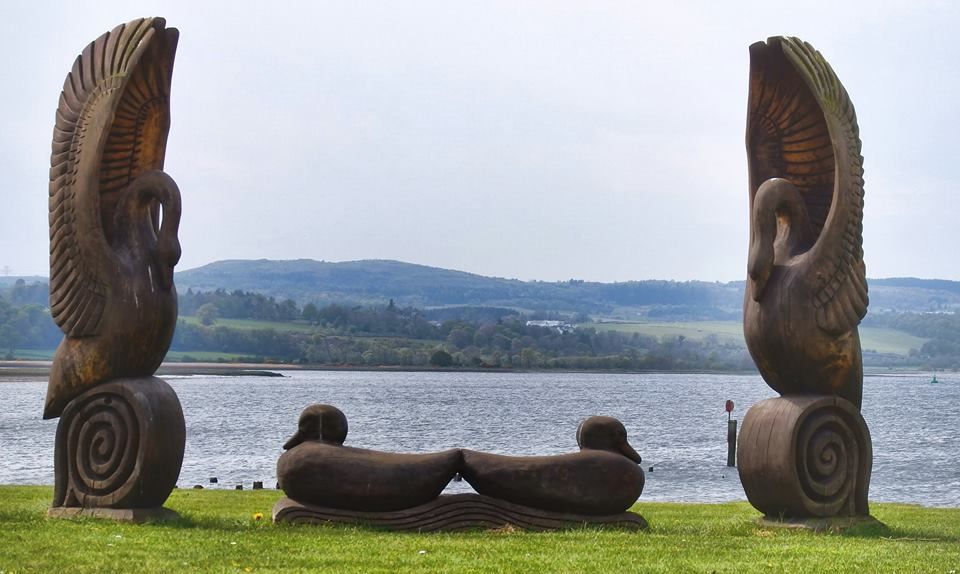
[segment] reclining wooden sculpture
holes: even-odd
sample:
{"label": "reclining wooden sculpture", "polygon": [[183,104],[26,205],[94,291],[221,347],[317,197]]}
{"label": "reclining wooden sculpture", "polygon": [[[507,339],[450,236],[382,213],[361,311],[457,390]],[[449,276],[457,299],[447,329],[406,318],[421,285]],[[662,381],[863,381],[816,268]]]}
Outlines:
{"label": "reclining wooden sculpture", "polygon": [[57,430],[55,460],[56,486],[52,515],[75,513],[64,508],[155,509],[161,507],[175,485],[182,461],[185,433],[183,414],[175,392],[162,380],[152,377],[169,348],[177,318],[177,299],[172,272],[181,255],[177,234],[181,208],[179,191],[173,180],[162,171],[169,125],[169,92],[178,33],[159,18],[146,18],[120,25],[85,47],[66,77],[57,112],[52,147],[49,194],[51,315],[65,335],[53,358],[43,418],[61,417]]}
{"label": "reclining wooden sculpture", "polygon": [[[624,426],[612,417],[590,417],[579,426],[577,439],[583,449],[579,453],[545,457],[511,457],[457,449],[425,454],[399,454],[342,446],[347,434],[347,419],[338,408],[328,405],[310,405],[300,415],[298,430],[285,445],[277,467],[279,486],[288,495],[274,506],[274,521],[316,523],[334,522],[367,524],[390,529],[427,531],[512,526],[536,530],[564,528],[589,523],[636,529],[647,527],[643,517],[626,511],[642,493],[644,479],[639,456],[627,442]],[[459,472],[480,494],[440,495],[443,489]]]}
{"label": "reclining wooden sculpture", "polygon": [[860,412],[862,393],[861,352],[857,326],[866,313],[868,298],[862,246],[863,170],[858,127],[853,105],[829,64],[808,44],[794,38],[775,37],[752,45],[748,119],[746,136],[749,165],[750,241],[744,311],[744,332],[747,346],[765,382],[783,396],[758,403],[747,412],[739,441],[738,468],[749,502],[767,516],[793,518],[868,515],[867,495],[872,461],[870,434]]}
{"label": "reclining wooden sculpture", "polygon": [[629,445],[624,425],[613,417],[592,416],[582,422],[577,430],[577,443],[581,450],[575,453],[560,455],[519,457],[485,453],[463,449],[462,477],[480,494],[544,510],[590,515],[610,515],[626,512],[641,495],[645,482],[645,476],[639,465],[642,457]]}
{"label": "reclining wooden sculpture", "polygon": [[304,410],[299,419],[297,433],[283,445],[286,452],[278,459],[277,474],[280,486],[288,496],[300,502],[340,509],[368,511],[392,511],[414,507],[435,500],[459,470],[461,456],[459,450],[453,449],[438,453],[420,454],[403,454],[369,450],[343,446],[348,430],[347,420],[342,411],[330,405],[311,405]]}

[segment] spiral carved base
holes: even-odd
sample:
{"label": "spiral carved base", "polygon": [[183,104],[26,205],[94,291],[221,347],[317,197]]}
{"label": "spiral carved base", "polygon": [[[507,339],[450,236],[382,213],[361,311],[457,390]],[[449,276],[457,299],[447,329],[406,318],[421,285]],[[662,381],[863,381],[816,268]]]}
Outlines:
{"label": "spiral carved base", "polygon": [[54,508],[74,508],[148,509],[161,507],[176,484],[183,458],[185,438],[185,425],[181,407],[175,391],[164,380],[154,377],[114,380],[94,387],[69,403],[62,414],[57,430],[55,448],[55,485]]}
{"label": "spiral carved base", "polygon": [[742,484],[748,499],[755,508],[771,519],[816,518],[840,516],[869,516],[868,493],[872,462],[872,444],[868,428],[858,409],[851,402],[836,396],[811,395],[807,396],[786,396],[760,401],[747,412],[738,444],[738,468]]}

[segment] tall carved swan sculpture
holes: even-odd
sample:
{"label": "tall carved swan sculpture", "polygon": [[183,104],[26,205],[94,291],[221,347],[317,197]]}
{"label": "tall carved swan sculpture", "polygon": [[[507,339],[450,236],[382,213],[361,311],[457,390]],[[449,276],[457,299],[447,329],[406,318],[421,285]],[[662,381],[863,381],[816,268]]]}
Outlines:
{"label": "tall carved swan sculpture", "polygon": [[120,25],[91,42],[76,59],[65,80],[59,102],[53,136],[49,191],[50,259],[50,307],[52,317],[65,335],[53,358],[43,418],[61,417],[57,432],[55,507],[153,508],[161,506],[175,484],[182,460],[184,436],[183,414],[175,393],[164,381],[152,377],[169,348],[177,318],[177,299],[172,272],[181,255],[177,234],[181,211],[180,191],[174,181],[162,171],[170,122],[169,97],[178,30],[166,27],[163,18],[145,18]]}
{"label": "tall carved swan sculpture", "polygon": [[860,412],[862,397],[862,365],[858,326],[867,311],[868,297],[862,245],[863,177],[861,146],[854,106],[830,65],[812,46],[795,38],[776,37],[752,45],[746,142],[748,151],[750,230],[747,282],[744,305],[744,333],[748,349],[766,383],[783,396],[759,402],[748,411],[740,438],[738,466],[745,492],[753,505],[769,517],[819,517],[868,515],[867,496],[872,459],[870,435]]}
{"label": "tall carved swan sculpture", "polygon": [[113,378],[150,375],[158,368],[169,347],[178,314],[172,271],[181,254],[177,234],[181,208],[179,190],[171,178],[162,172],[169,124],[169,92],[178,35],[176,29],[165,29],[162,18],[136,20],[112,30],[87,46],[66,78],[57,111],[51,158],[49,210],[50,232],[50,306],[53,319],[66,335],[54,357],[43,418],[58,417],[68,402],[90,387]]}
{"label": "tall carved swan sculpture", "polygon": [[750,174],[750,244],[747,287],[744,306],[744,332],[750,352],[768,385],[781,394],[805,393],[836,394],[860,407],[863,372],[857,326],[867,311],[867,283],[863,255],[863,164],[857,120],[850,98],[828,63],[810,45],[793,38],[774,38],[767,44],[754,44],[751,48],[750,98],[747,131],[747,152]]}

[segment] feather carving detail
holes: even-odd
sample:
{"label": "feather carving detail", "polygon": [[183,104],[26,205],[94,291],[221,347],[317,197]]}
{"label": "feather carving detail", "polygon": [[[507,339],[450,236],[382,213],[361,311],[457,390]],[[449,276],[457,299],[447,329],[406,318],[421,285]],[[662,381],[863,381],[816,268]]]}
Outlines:
{"label": "feather carving detail", "polygon": [[169,121],[169,90],[177,38],[176,30],[166,29],[163,18],[137,19],[107,32],[88,45],[76,59],[64,82],[56,115],[51,151],[49,194],[50,254],[50,307],[53,320],[69,338],[96,335],[111,294],[109,275],[115,272],[115,255],[112,243],[115,208],[127,185],[141,173],[162,168]]}
{"label": "feather carving detail", "polygon": [[772,38],[768,41],[780,49],[757,52],[757,58],[786,58],[790,66],[757,65],[751,76],[747,144],[750,161],[750,202],[752,211],[754,197],[760,185],[771,177],[790,180],[799,190],[816,240],[801,262],[814,272],[806,276],[811,292],[817,325],[826,332],[838,335],[854,329],[866,314],[868,295],[862,244],[863,188],[863,160],[855,111],[849,96],[829,64],[811,45],[796,38]]}

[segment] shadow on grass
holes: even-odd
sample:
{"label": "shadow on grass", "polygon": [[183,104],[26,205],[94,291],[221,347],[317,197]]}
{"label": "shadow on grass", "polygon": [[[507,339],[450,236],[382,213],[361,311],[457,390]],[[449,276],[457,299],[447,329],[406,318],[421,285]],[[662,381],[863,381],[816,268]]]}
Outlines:
{"label": "shadow on grass", "polygon": [[914,529],[892,528],[886,527],[882,533],[869,537],[879,538],[892,541],[917,542],[947,543],[952,544],[960,544],[960,536],[946,535],[942,533],[924,529]]}

